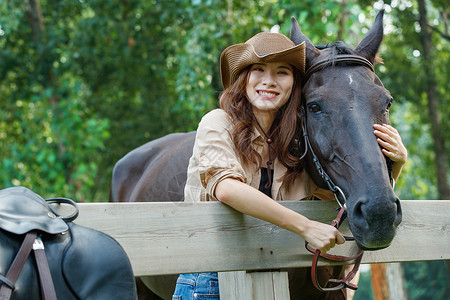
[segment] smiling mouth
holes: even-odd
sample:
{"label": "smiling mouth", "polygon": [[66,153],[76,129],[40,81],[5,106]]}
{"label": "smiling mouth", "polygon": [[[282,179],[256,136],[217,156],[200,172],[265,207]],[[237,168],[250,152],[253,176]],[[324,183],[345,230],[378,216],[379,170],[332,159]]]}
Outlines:
{"label": "smiling mouth", "polygon": [[264,97],[268,97],[271,98],[275,97],[280,94],[276,92],[267,91],[259,90],[256,92],[260,95]]}

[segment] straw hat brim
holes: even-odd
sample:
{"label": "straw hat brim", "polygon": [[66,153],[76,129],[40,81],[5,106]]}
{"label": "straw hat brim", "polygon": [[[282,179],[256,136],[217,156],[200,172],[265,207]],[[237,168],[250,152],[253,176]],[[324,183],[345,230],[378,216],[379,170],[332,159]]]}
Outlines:
{"label": "straw hat brim", "polygon": [[248,66],[257,63],[282,62],[290,64],[299,70],[303,75],[305,71],[306,56],[305,55],[305,41],[300,44],[292,47],[285,50],[264,55],[258,55],[254,49],[253,45],[244,43],[230,46],[223,51],[221,57],[221,78],[224,89],[228,88],[237,78],[240,72]]}

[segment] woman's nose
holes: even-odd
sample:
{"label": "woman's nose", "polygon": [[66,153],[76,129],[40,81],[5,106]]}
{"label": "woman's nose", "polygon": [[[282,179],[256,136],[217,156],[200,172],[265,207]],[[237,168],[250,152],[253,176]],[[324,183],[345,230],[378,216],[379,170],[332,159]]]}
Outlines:
{"label": "woman's nose", "polygon": [[276,82],[274,78],[269,74],[267,74],[263,79],[262,83],[264,84],[262,85],[271,86],[275,86],[276,84]]}

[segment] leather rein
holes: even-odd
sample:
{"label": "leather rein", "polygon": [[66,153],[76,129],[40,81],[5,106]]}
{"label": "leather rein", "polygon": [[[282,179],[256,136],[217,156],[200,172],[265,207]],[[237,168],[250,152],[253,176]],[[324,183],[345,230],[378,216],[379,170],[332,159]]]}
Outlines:
{"label": "leather rein", "polygon": [[[345,288],[356,290],[358,287],[350,282],[356,274],[360,265],[364,251],[359,249],[356,255],[352,256],[344,256],[321,253],[321,251],[312,247],[305,240],[305,246],[308,251],[314,254],[312,265],[311,276],[314,286],[319,290],[323,292],[330,291],[336,291]],[[325,171],[320,162],[311,145],[307,128],[306,117],[306,110],[304,104],[301,105],[301,112],[302,128],[305,145],[305,151],[300,159],[304,158],[309,150],[312,156],[313,162],[319,174],[327,185],[330,190],[334,193],[336,200],[340,207],[337,217],[332,221],[331,225],[338,229],[347,216],[347,199],[341,188],[334,183],[329,175]],[[318,262],[320,257],[333,261],[342,262],[354,261],[354,268],[346,275],[344,279],[331,279],[327,282],[334,286],[326,288],[320,285],[318,281],[317,274]],[[352,55],[339,55],[332,59],[325,59],[317,62],[308,69],[304,77],[305,84],[312,74],[329,66],[333,66],[339,63],[351,63],[367,67],[374,73],[374,66],[370,61],[360,56]],[[389,160],[388,163],[389,176],[392,184],[393,182]],[[352,237],[345,237],[346,241],[355,239]]]}

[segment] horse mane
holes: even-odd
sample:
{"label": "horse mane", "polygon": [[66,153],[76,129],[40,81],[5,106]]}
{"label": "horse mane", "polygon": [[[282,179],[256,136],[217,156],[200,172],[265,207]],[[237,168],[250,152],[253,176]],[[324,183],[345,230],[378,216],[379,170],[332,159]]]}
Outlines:
{"label": "horse mane", "polygon": [[[330,60],[331,58],[333,65],[335,61],[335,60],[338,55],[343,55],[347,54],[356,55],[361,55],[358,53],[348,45],[341,41],[336,41],[338,42],[333,42],[323,45],[316,45],[315,47],[320,50],[326,49],[330,49]],[[375,59],[373,63],[374,65],[378,63],[383,63],[383,60],[381,56],[377,53]]]}

